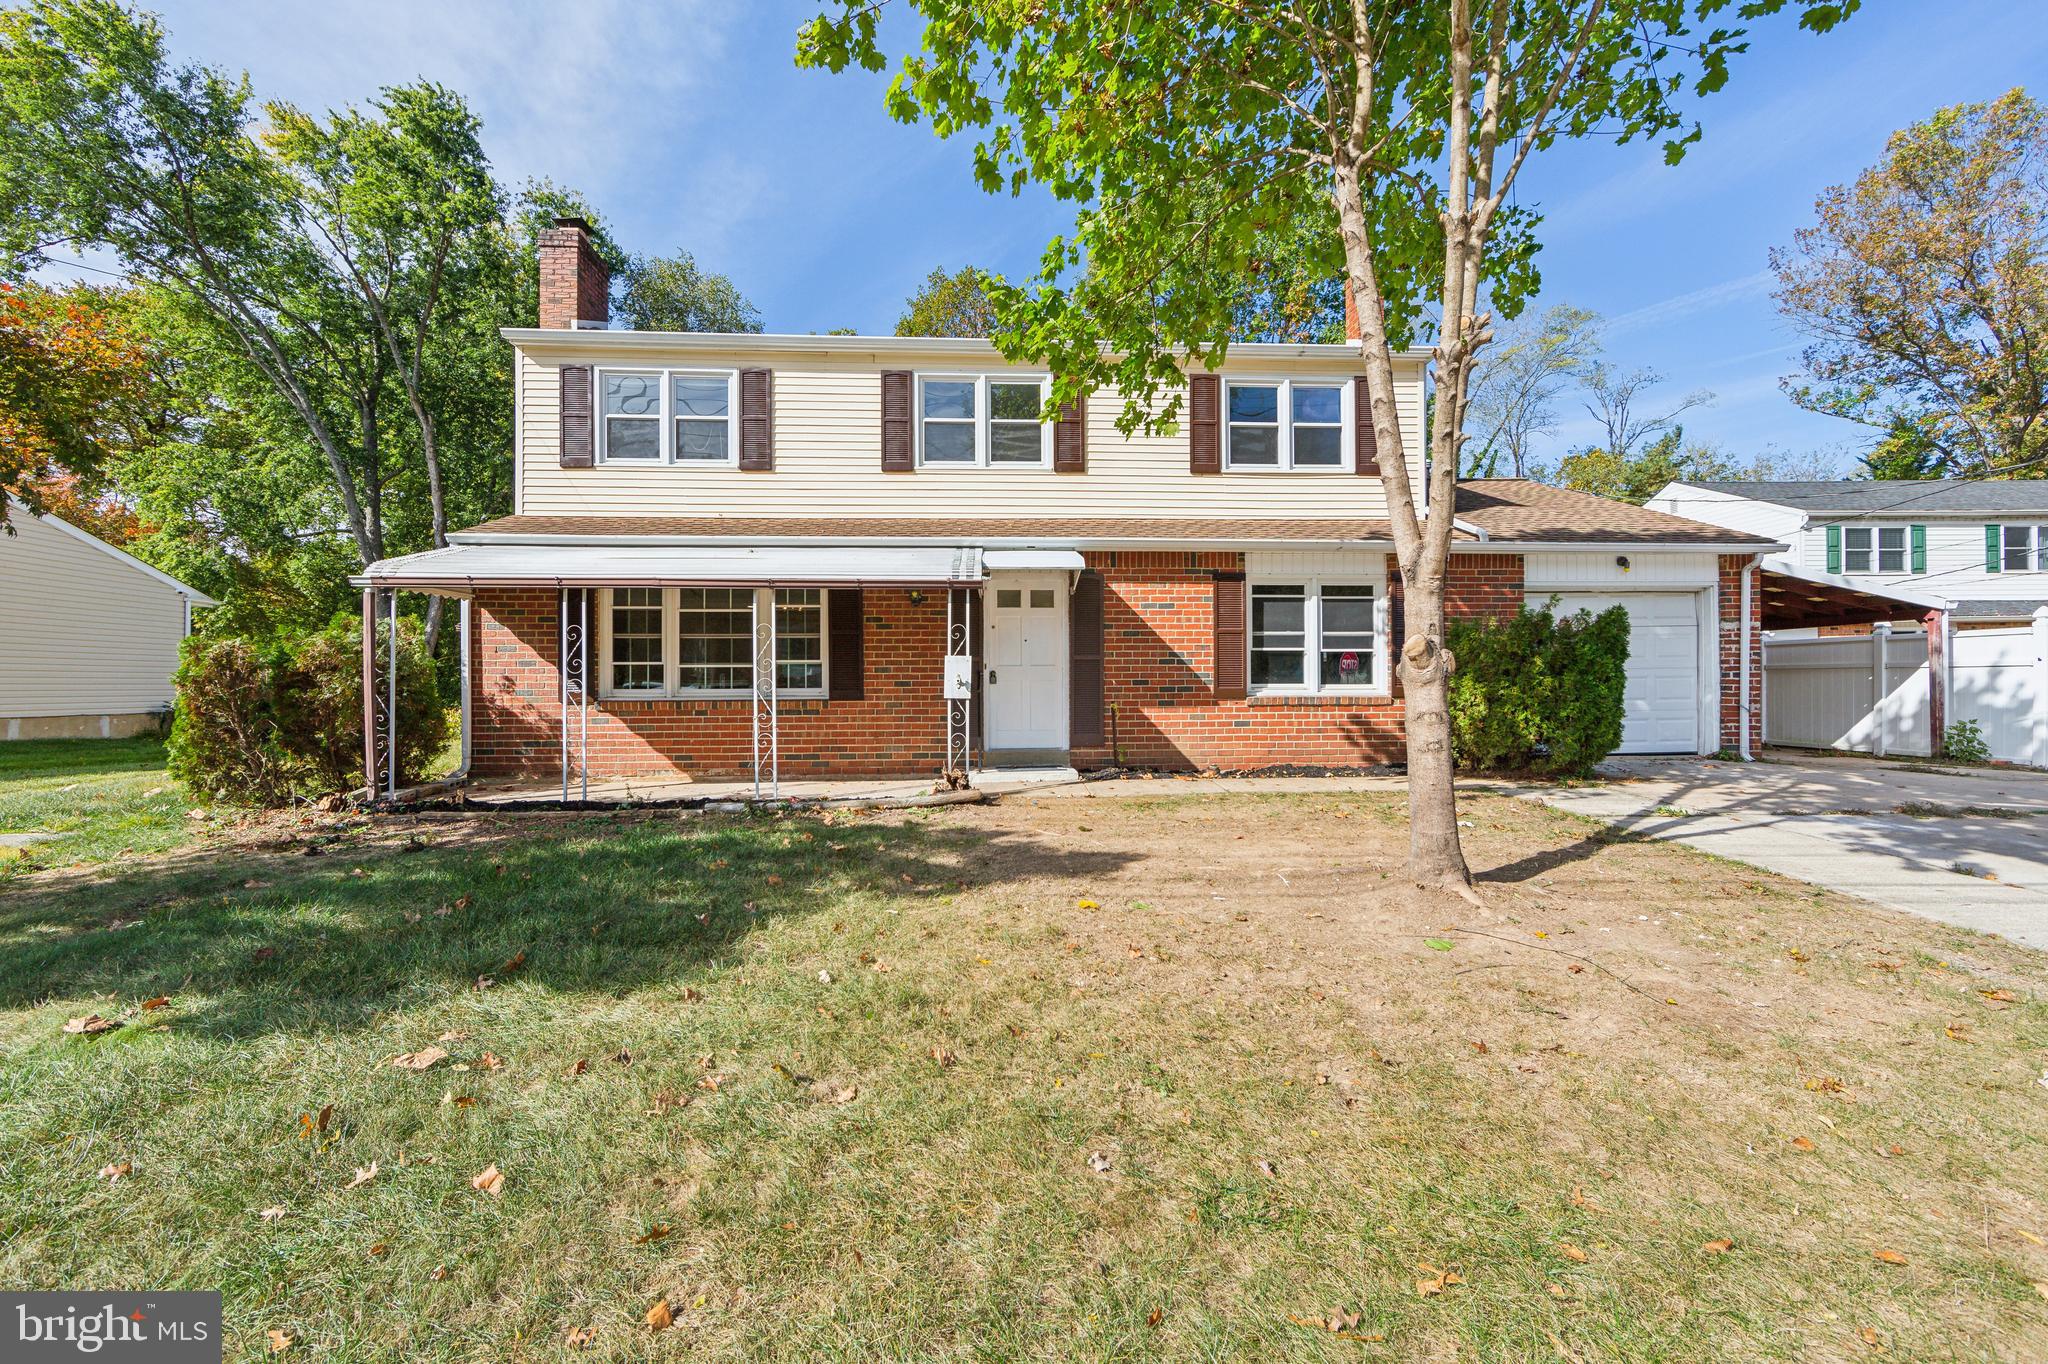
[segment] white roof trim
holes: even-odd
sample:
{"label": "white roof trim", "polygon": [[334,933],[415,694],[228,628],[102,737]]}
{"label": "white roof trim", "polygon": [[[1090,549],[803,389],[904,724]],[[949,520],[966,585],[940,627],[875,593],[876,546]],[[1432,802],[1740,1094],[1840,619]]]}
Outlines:
{"label": "white roof trim", "polygon": [[[781,353],[844,357],[919,355],[946,355],[980,359],[993,364],[1011,365],[990,340],[981,338],[693,332],[501,327],[500,337],[515,345],[537,348],[593,352],[649,349],[726,354]],[[1254,361],[1293,360],[1326,361],[1356,370],[1360,352],[1355,344],[1239,343],[1227,347],[1225,364],[1239,357]],[[1393,352],[1394,360],[1427,363],[1434,355],[1427,348]]]}
{"label": "white roof trim", "polygon": [[1043,570],[1082,571],[1086,566],[1082,553],[1072,549],[988,549],[983,554],[983,564],[987,571],[1016,570]]}
{"label": "white roof trim", "polygon": [[193,606],[210,607],[219,605],[216,600],[84,530],[48,513],[37,515],[11,494],[7,498],[10,509],[21,514],[34,516],[38,522],[58,529],[73,538],[139,571],[188,598]]}
{"label": "white roof trim", "polygon": [[461,544],[376,562],[351,582],[364,587],[432,590],[443,595],[468,596],[478,586],[521,586],[748,585],[793,587],[874,586],[932,587],[982,582],[984,575],[980,549],[961,545],[880,547],[776,546],[727,542],[710,545],[638,545],[618,543],[526,545],[513,543]]}
{"label": "white roof trim", "polygon": [[1847,576],[1777,565],[1765,564],[1764,571],[1775,576],[1810,582],[1857,593],[1921,606],[1930,609],[1948,609],[1949,599],[1939,595],[1885,583],[1881,584]]}

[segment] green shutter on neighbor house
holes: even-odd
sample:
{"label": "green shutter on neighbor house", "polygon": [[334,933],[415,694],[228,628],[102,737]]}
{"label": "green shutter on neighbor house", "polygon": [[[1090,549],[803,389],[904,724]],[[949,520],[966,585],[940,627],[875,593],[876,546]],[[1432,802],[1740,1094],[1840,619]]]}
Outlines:
{"label": "green shutter on neighbor house", "polygon": [[1910,525],[1911,571],[1915,573],[1924,573],[1926,569],[1926,527],[1923,523]]}
{"label": "green shutter on neighbor house", "polygon": [[1826,571],[1832,574],[1839,574],[1842,569],[1842,534],[1840,525],[1831,524],[1826,527]]}
{"label": "green shutter on neighbor house", "polygon": [[1984,527],[1985,537],[1985,568],[1988,573],[1998,573],[2002,569],[2001,546],[2001,527],[1994,524],[1988,524]]}

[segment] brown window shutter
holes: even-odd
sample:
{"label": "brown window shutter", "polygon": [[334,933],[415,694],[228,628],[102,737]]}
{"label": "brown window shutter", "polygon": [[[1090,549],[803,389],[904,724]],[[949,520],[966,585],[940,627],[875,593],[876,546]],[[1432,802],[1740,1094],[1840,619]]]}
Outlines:
{"label": "brown window shutter", "polygon": [[912,419],[914,377],[910,371],[886,371],[881,374],[881,467],[886,472],[913,472],[915,465]]}
{"label": "brown window shutter", "polygon": [[1086,399],[1079,398],[1061,407],[1054,431],[1054,471],[1062,473],[1085,473],[1087,469],[1086,430]]}
{"label": "brown window shutter", "polygon": [[1099,571],[1085,570],[1077,578],[1070,599],[1070,748],[1099,747],[1104,741],[1104,584]]}
{"label": "brown window shutter", "polygon": [[1190,470],[1192,474],[1219,474],[1222,468],[1221,459],[1219,421],[1219,404],[1220,381],[1216,375],[1192,375],[1189,381]]}
{"label": "brown window shutter", "polygon": [[593,385],[591,366],[584,365],[561,366],[559,373],[559,465],[565,468],[588,468],[594,464]]}
{"label": "brown window shutter", "polygon": [[831,589],[826,596],[829,644],[828,669],[828,700],[864,700],[864,593],[858,589]]}
{"label": "brown window shutter", "polygon": [[1362,476],[1378,476],[1380,472],[1376,431],[1372,420],[1371,407],[1365,379],[1361,376],[1354,379],[1354,413],[1356,473]]}
{"label": "brown window shutter", "polygon": [[744,369],[739,372],[739,469],[750,471],[772,471],[774,466],[772,417],[773,409],[773,371],[768,369]]}
{"label": "brown window shutter", "polygon": [[1242,699],[1247,695],[1246,586],[1244,573],[1217,573],[1214,579],[1213,596],[1214,694],[1217,699]]}

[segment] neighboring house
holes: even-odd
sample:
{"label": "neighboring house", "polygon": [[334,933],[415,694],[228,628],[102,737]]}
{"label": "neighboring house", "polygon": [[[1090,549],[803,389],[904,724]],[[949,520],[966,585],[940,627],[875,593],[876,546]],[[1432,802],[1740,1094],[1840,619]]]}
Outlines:
{"label": "neighboring house", "polygon": [[1789,548],[1766,557],[1766,565],[1811,575],[1835,576],[1882,590],[1897,588],[1941,599],[1957,629],[2023,625],[2048,601],[2048,480],[1876,480],[1819,482],[1707,482],[1671,484],[1646,504],[1656,510],[1779,539]]}
{"label": "neighboring house", "polygon": [[1881,481],[1672,483],[1648,503],[1651,508],[1780,540],[1786,547],[1765,557],[1764,576],[1785,598],[1832,598],[1848,592],[1894,598],[1894,610],[1866,612],[1853,632],[1868,639],[1838,639],[1850,629],[1790,608],[1777,614],[1765,656],[1765,733],[1771,743],[1885,753],[1940,753],[1950,722],[1972,721],[1995,759],[2048,766],[2048,480]]}
{"label": "neighboring house", "polygon": [[[1190,372],[1177,435],[1121,434],[1121,396],[1103,391],[1042,425],[1047,374],[1009,365],[982,339],[646,333],[605,329],[607,279],[580,223],[567,219],[542,235],[540,328],[514,330],[517,416],[513,515],[453,534],[448,548],[376,563],[357,582],[380,613],[398,589],[463,599],[469,772],[505,774],[929,774],[1005,764],[1190,768],[1400,762],[1403,704],[1393,668],[1405,628],[1375,439],[1359,397],[1357,345],[1233,345],[1221,373]],[[1447,593],[1453,615],[1498,614],[1557,594],[1566,610],[1625,602],[1635,620],[1624,749],[1696,754],[1743,746],[1739,681],[1756,686],[1759,604],[1750,567],[1774,540],[1518,480],[1463,484]],[[1420,490],[1426,353],[1397,356],[1398,416]]]}
{"label": "neighboring house", "polygon": [[117,737],[154,730],[171,707],[180,642],[190,633],[192,608],[217,604],[202,593],[54,516],[35,516],[17,502],[9,503],[13,534],[0,533],[0,738]]}

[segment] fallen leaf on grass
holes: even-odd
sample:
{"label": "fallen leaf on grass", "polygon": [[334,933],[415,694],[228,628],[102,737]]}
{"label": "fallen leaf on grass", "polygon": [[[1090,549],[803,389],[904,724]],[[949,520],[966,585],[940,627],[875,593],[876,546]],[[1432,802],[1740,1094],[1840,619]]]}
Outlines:
{"label": "fallen leaf on grass", "polygon": [[587,1058],[580,1058],[565,1071],[565,1078],[573,1078],[585,1074],[590,1066]]}
{"label": "fallen leaf on grass", "polygon": [[1544,1286],[1547,1292],[1554,1298],[1562,1300],[1568,1297],[1567,1290],[1561,1285],[1554,1282],[1546,1282]]}
{"label": "fallen leaf on grass", "polygon": [[662,1224],[651,1227],[646,1233],[634,1238],[632,1244],[637,1245],[644,1245],[656,1242],[668,1236],[672,1229],[670,1225]]}
{"label": "fallen leaf on grass", "polygon": [[483,1052],[476,1062],[478,1067],[487,1071],[494,1071],[502,1067],[505,1063],[497,1056],[488,1052]]}
{"label": "fallen leaf on grass", "polygon": [[1077,909],[1085,911],[1100,909],[1099,903],[1091,899],[1079,899],[1077,902]]}
{"label": "fallen leaf on grass", "polygon": [[1445,1291],[1447,1287],[1464,1283],[1462,1276],[1452,1270],[1437,1270],[1435,1266],[1423,1262],[1418,1268],[1432,1277],[1416,1280],[1416,1290],[1419,1297],[1426,1298],[1439,1295]]}
{"label": "fallen leaf on grass", "polygon": [[95,1013],[86,1016],[70,1019],[63,1025],[63,1031],[68,1034],[93,1036],[124,1026],[119,1020],[107,1019]]}
{"label": "fallen leaf on grass", "polygon": [[693,1096],[686,1094],[679,1094],[672,1090],[664,1089],[656,1094],[652,1100],[652,1107],[647,1111],[650,1116],[658,1116],[671,1110],[687,1106],[693,1101]]}
{"label": "fallen leaf on grass", "polygon": [[644,1318],[651,1331],[657,1332],[667,1329],[673,1325],[673,1315],[666,1298],[657,1300],[646,1312]]}
{"label": "fallen leaf on grass", "polygon": [[285,1217],[288,1210],[281,1206],[273,1206],[259,1211],[259,1217],[266,1221],[276,1221]]}
{"label": "fallen leaf on grass", "polygon": [[584,1349],[596,1339],[597,1330],[594,1325],[581,1327],[572,1327],[566,1332],[565,1342],[568,1347],[574,1349]]}
{"label": "fallen leaf on grass", "polygon": [[418,1052],[403,1054],[394,1058],[391,1064],[398,1068],[416,1071],[426,1070],[448,1058],[449,1054],[446,1050],[436,1045],[430,1045]]}
{"label": "fallen leaf on grass", "polygon": [[2007,1003],[2014,1002],[2017,997],[2012,990],[2002,989],[1982,990],[1978,992],[1984,1000],[1996,1003]]}
{"label": "fallen leaf on grass", "polygon": [[2044,1299],[2048,1299],[2048,1281],[2032,1281],[2032,1286]]}
{"label": "fallen leaf on grass", "polygon": [[1568,1260],[1576,1263],[1583,1264],[1587,1262],[1589,1257],[1586,1251],[1570,1243],[1559,1243],[1557,1247],[1558,1253]]}
{"label": "fallen leaf on grass", "polygon": [[1880,1335],[1874,1328],[1866,1326],[1858,1330],[1858,1337],[1866,1344],[1875,1349],[1882,1349],[1882,1343]]}
{"label": "fallen leaf on grass", "polygon": [[957,1055],[943,1046],[935,1045],[930,1050],[930,1057],[942,1067],[950,1067],[957,1062]]}
{"label": "fallen leaf on grass", "polygon": [[1804,1136],[1797,1136],[1791,1139],[1790,1144],[1794,1149],[1803,1152],[1812,1152],[1817,1149],[1816,1144],[1810,1139]]}
{"label": "fallen leaf on grass", "polygon": [[1149,1328],[1157,1328],[1163,1320],[1163,1309],[1155,1307],[1147,1314],[1146,1323]]}
{"label": "fallen leaf on grass", "polygon": [[469,1095],[458,1095],[451,1091],[444,1094],[442,1102],[443,1106],[452,1106],[463,1108],[474,1106],[477,1102],[476,1097]]}
{"label": "fallen leaf on grass", "polygon": [[140,1007],[145,1012],[158,1010],[169,1006],[173,999],[169,996],[157,996],[143,1001]]}
{"label": "fallen leaf on grass", "polygon": [[368,1167],[357,1167],[355,1176],[346,1188],[354,1188],[369,1182],[375,1178],[378,1172],[378,1162],[373,1160]]}
{"label": "fallen leaf on grass", "polygon": [[1951,1040],[1968,1044],[1974,1040],[1968,1035],[1969,1024],[1965,1023],[1950,1024],[1944,1028],[1945,1035]]}
{"label": "fallen leaf on grass", "polygon": [[1702,1245],[1701,1250],[1705,1253],[1715,1255],[1726,1254],[1734,1248],[1735,1244],[1733,1239],[1724,1238],[1707,1242]]}
{"label": "fallen leaf on grass", "polygon": [[1454,943],[1448,940],[1437,938],[1428,938],[1424,940],[1426,946],[1434,950],[1443,951],[1449,951],[1453,949]]}
{"label": "fallen leaf on grass", "polygon": [[859,1095],[858,1085],[836,1085],[823,1080],[812,1083],[811,1090],[812,1096],[819,1102],[835,1106],[843,1105],[852,1101]]}
{"label": "fallen leaf on grass", "polygon": [[472,1178],[471,1183],[473,1188],[494,1198],[502,1196],[504,1177],[494,1162]]}
{"label": "fallen leaf on grass", "polygon": [[324,1135],[328,1130],[335,1106],[331,1103],[322,1107],[317,1115],[301,1113],[299,1135],[303,1137],[308,1136]]}
{"label": "fallen leaf on grass", "polygon": [[1112,1162],[1108,1154],[1100,1151],[1090,1152],[1087,1158],[1087,1163],[1089,1168],[1099,1174],[1108,1174],[1112,1167]]}
{"label": "fallen leaf on grass", "polygon": [[282,1330],[273,1328],[265,1331],[269,1353],[274,1354],[282,1353],[290,1349],[294,1343],[294,1337]]}
{"label": "fallen leaf on grass", "polygon": [[128,1161],[123,1161],[116,1163],[111,1163],[101,1168],[98,1172],[97,1177],[107,1179],[111,1182],[116,1182],[123,1177],[132,1174],[132,1163]]}
{"label": "fallen leaf on grass", "polygon": [[429,1276],[431,1280],[437,1282],[446,1280],[450,1275],[450,1269],[444,1264],[436,1266]]}
{"label": "fallen leaf on grass", "polygon": [[1810,1077],[1804,1081],[1805,1087],[1811,1091],[1819,1093],[1837,1093],[1845,1091],[1845,1085],[1840,1079],[1829,1076]]}
{"label": "fallen leaf on grass", "polygon": [[381,1258],[389,1251],[389,1242],[377,1242],[368,1247],[366,1253],[369,1258]]}
{"label": "fallen leaf on grass", "polygon": [[1271,1178],[1278,1178],[1278,1173],[1276,1168],[1270,1160],[1261,1159],[1255,1163],[1255,1167],[1261,1174]]}
{"label": "fallen leaf on grass", "polygon": [[1879,1262],[1900,1267],[1909,1263],[1904,1255],[1896,1251],[1888,1249],[1879,1249],[1873,1252],[1874,1258]]}

